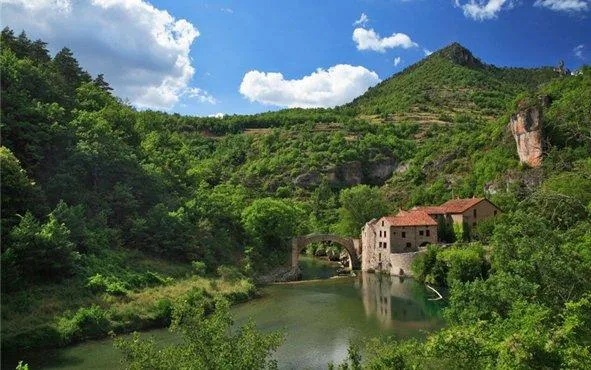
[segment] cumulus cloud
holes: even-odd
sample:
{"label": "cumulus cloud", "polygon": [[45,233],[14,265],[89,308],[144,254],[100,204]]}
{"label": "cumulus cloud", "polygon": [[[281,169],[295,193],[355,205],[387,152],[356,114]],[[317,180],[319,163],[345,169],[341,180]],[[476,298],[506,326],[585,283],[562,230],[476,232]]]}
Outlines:
{"label": "cumulus cloud", "polygon": [[191,98],[194,98],[200,102],[204,103],[215,104],[217,103],[217,99],[216,99],[210,94],[206,91],[202,89],[194,87],[190,88],[188,88],[185,90],[183,95],[185,95]]}
{"label": "cumulus cloud", "polygon": [[426,48],[423,48],[423,53],[424,51],[425,56],[428,56],[432,54],[434,52]]}
{"label": "cumulus cloud", "polygon": [[573,12],[588,11],[591,7],[589,0],[536,0],[533,6],[540,7],[544,7],[550,9],[554,11]]}
{"label": "cumulus cloud", "polygon": [[365,13],[361,13],[360,18],[356,20],[353,24],[353,26],[364,26],[369,22],[369,18],[368,17]]}
{"label": "cumulus cloud", "polygon": [[580,59],[585,59],[584,54],[584,48],[585,48],[584,44],[580,44],[573,49],[573,53],[576,54],[574,55]]}
{"label": "cumulus cloud", "polygon": [[354,66],[343,64],[339,64],[326,69],[319,68],[315,72],[300,79],[287,80],[281,73],[250,71],[244,75],[239,92],[251,101],[283,107],[300,107],[304,108],[321,107],[332,107],[349,102],[366,91],[370,87],[381,81],[376,73],[361,66]]}
{"label": "cumulus cloud", "polygon": [[94,74],[103,73],[119,97],[130,99],[133,104],[141,108],[170,109],[184,96],[195,98],[199,101],[211,103],[212,99],[200,89],[200,94],[188,86],[195,72],[189,53],[191,45],[200,33],[191,23],[183,19],[176,19],[166,11],[157,9],[145,0],[90,0],[86,1],[66,0],[3,0],[2,9],[3,26],[7,25],[19,32],[24,29],[31,38],[40,38],[49,43],[50,50],[54,52],[64,46],[71,48],[82,66]]}
{"label": "cumulus cloud", "polygon": [[455,0],[455,6],[461,7],[465,16],[477,20],[487,20],[496,18],[500,11],[513,8],[515,4],[515,0],[471,0],[467,3],[462,4],[460,0]]}
{"label": "cumulus cloud", "polygon": [[413,47],[418,47],[417,43],[413,42],[409,36],[403,33],[395,33],[388,37],[383,38],[372,29],[356,28],[353,33],[352,37],[356,44],[358,50],[371,50],[385,53],[386,49],[400,47],[406,49]]}
{"label": "cumulus cloud", "polygon": [[395,57],[394,60],[394,66],[398,66],[402,61],[401,57]]}
{"label": "cumulus cloud", "polygon": [[224,117],[225,115],[225,113],[220,112],[213,114],[207,116],[213,118],[218,118],[220,119]]}

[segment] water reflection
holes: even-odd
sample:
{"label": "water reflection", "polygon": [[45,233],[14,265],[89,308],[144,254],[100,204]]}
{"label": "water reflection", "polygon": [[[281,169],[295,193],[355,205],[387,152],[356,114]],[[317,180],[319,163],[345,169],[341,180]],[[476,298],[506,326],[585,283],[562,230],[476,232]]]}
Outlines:
{"label": "water reflection", "polygon": [[412,280],[378,274],[363,273],[359,278],[356,285],[361,291],[365,314],[369,317],[376,316],[383,328],[395,328],[402,331],[411,330],[431,329],[435,326],[439,326],[440,320],[440,304],[429,300],[430,294],[421,286]]}

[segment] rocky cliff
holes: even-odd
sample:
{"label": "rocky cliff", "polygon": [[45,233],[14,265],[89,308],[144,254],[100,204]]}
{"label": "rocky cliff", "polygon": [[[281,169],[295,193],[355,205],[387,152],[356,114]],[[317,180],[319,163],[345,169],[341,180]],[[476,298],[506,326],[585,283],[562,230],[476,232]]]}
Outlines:
{"label": "rocky cliff", "polygon": [[519,157],[521,163],[525,163],[531,167],[539,167],[542,162],[543,147],[542,146],[542,110],[535,106],[522,106],[519,107],[519,111],[512,116],[509,123],[509,128],[515,140]]}

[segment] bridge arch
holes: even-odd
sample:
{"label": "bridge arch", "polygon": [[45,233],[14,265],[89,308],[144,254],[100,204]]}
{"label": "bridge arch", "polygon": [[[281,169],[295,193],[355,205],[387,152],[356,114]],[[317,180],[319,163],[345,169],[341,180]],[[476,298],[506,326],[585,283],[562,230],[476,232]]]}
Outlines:
{"label": "bridge arch", "polygon": [[300,253],[308,244],[322,242],[333,242],[343,246],[349,255],[349,266],[351,271],[360,269],[360,243],[359,239],[344,237],[335,234],[316,233],[302,236],[298,236],[292,239],[292,252],[291,263],[294,268],[298,265],[299,257]]}

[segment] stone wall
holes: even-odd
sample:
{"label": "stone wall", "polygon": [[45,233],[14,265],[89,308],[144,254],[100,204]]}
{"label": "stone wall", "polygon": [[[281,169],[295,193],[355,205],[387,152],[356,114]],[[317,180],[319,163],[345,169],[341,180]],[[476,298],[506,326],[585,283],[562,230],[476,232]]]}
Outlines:
{"label": "stone wall", "polygon": [[418,251],[416,252],[402,253],[398,253],[390,254],[390,268],[389,274],[397,276],[412,276],[411,265],[413,260],[419,253],[423,253],[423,251]]}

